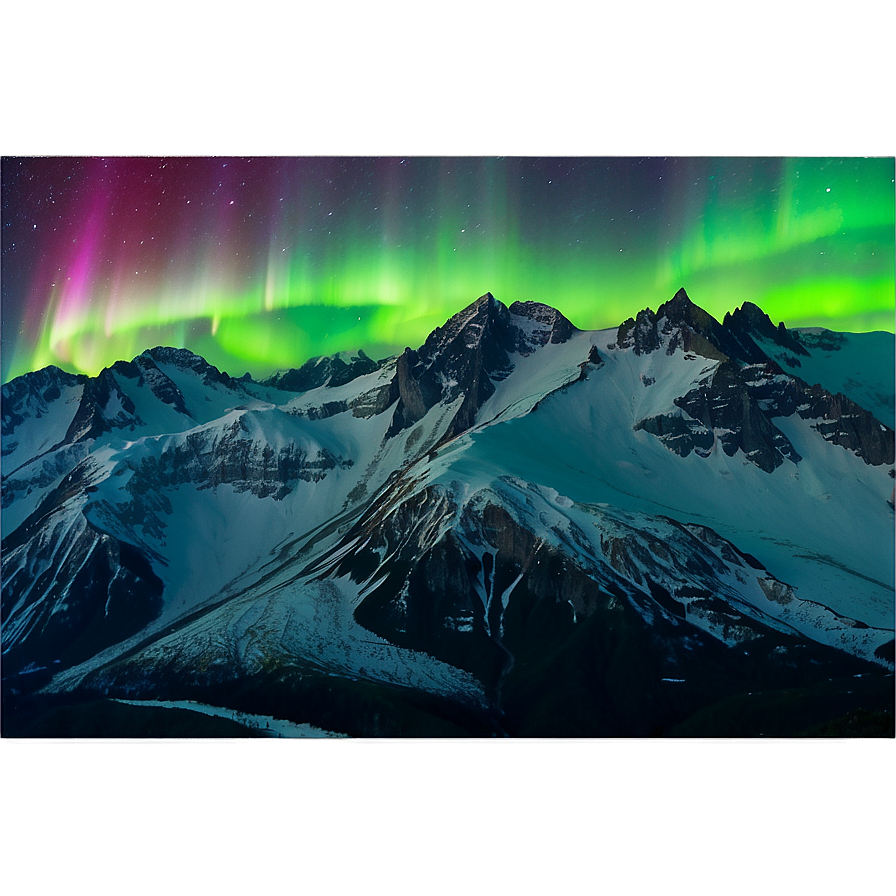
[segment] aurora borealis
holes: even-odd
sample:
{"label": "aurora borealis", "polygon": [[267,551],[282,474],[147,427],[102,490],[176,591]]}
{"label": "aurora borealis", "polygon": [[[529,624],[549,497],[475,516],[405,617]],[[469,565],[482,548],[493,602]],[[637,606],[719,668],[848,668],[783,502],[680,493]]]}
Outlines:
{"label": "aurora borealis", "polygon": [[718,318],[747,300],[758,304],[778,323],[853,331],[894,330],[894,160],[890,158],[278,158],[14,158],[2,159],[2,381],[49,364],[88,374],[157,344],[187,347],[234,375],[263,376],[320,354],[361,347],[377,358],[420,343],[435,326],[488,290],[501,301],[534,300],[554,305],[582,329],[614,326],[647,305],[654,309],[683,285],[693,300]]}

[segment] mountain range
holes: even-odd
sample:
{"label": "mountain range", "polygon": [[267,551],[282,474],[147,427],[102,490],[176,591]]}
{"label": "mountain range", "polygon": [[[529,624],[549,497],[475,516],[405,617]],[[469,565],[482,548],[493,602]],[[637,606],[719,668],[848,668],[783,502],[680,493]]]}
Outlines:
{"label": "mountain range", "polygon": [[381,361],[360,351],[319,358],[261,381],[231,377],[185,349],[156,347],[89,378],[50,367],[17,378],[2,387],[2,722],[5,736],[526,736],[530,737],[783,736],[892,733],[894,650],[894,335],[850,334],[784,327],[749,302],[717,321],[681,291],[655,311],[644,309],[612,330],[582,331],[550,305],[481,297],[431,333],[422,345]]}

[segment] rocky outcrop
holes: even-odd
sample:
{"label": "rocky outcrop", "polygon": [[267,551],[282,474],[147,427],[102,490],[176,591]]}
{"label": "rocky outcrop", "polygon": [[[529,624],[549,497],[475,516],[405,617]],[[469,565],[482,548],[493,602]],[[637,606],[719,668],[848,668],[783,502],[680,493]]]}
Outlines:
{"label": "rocky outcrop", "polygon": [[128,483],[127,490],[136,497],[168,487],[189,483],[208,489],[223,484],[232,485],[237,492],[251,491],[255,496],[282,499],[299,480],[312,482],[321,481],[332,469],[351,467],[352,461],[339,458],[322,446],[310,451],[296,443],[288,443],[278,449],[250,437],[241,416],[224,429],[206,429],[187,433],[182,441],[176,441],[157,456],[145,457],[134,469],[134,474]]}
{"label": "rocky outcrop", "polygon": [[738,368],[731,361],[723,361],[707,380],[673,402],[686,414],[670,413],[647,418],[636,424],[635,429],[641,429],[659,437],[670,450],[685,457],[693,451],[703,457],[708,457],[717,443],[729,457],[742,450],[746,459],[766,472],[771,472],[787,460],[797,463],[801,458],[785,435],[771,423],[768,412],[763,410]]}
{"label": "rocky outcrop", "polygon": [[741,370],[741,375],[750,393],[769,418],[790,416],[796,413],[803,419],[810,420],[813,428],[827,441],[853,451],[869,465],[894,463],[894,431],[882,423],[871,413],[840,393],[830,393],[817,384],[810,385],[797,377],[784,373],[778,365],[770,361],[763,364],[744,366]]}
{"label": "rocky outcrop", "polygon": [[686,457],[695,452],[702,457],[708,457],[715,444],[715,437],[712,430],[699,421],[680,414],[671,413],[645,418],[634,425],[635,431],[643,430],[659,438],[667,448],[682,457]]}
{"label": "rocky outcrop", "polygon": [[[4,583],[2,592],[4,665],[8,669],[19,669],[27,662],[57,671],[81,661],[141,630],[158,615],[161,608],[162,583],[138,549],[92,527],[83,516],[51,512],[40,524],[16,533],[19,539],[4,542]],[[44,560],[45,542],[40,533],[51,535],[58,563],[49,564]],[[22,538],[33,530],[34,537]]]}
{"label": "rocky outcrop", "polygon": [[657,329],[656,315],[648,308],[640,311],[636,318],[629,318],[618,328],[616,346],[621,349],[631,348],[636,355],[644,355],[657,350],[660,346],[660,341]]}
{"label": "rocky outcrop", "polygon": [[716,441],[729,456],[741,449],[749,461],[770,473],[786,459],[797,463],[801,459],[787,438],[771,421],[799,413],[828,441],[853,451],[871,465],[894,462],[894,432],[845,396],[832,394],[785,371],[764,352],[757,341],[768,341],[793,353],[785,357],[791,367],[800,366],[796,355],[808,355],[798,336],[780,325],[776,328],[766,314],[750,302],[725,317],[723,325],[691,302],[684,290],[659,308],[656,314],[646,309],[619,327],[616,346],[642,355],[664,348],[669,355],[678,349],[721,362],[709,379],[673,402],[688,416],[672,413],[652,416],[636,423],[635,429],[650,432],[681,457],[694,452],[707,457]]}
{"label": "rocky outcrop", "polygon": [[820,327],[817,331],[799,330],[798,336],[800,343],[810,349],[814,349],[826,352],[840,351],[846,342],[846,337],[844,334],[831,331]]}
{"label": "rocky outcrop", "polygon": [[738,370],[731,362],[723,362],[716,370],[708,383],[675,400],[676,404],[691,417],[701,422],[707,429],[716,432],[724,452],[731,457],[740,449],[747,459],[769,473],[786,460],[796,463],[801,459],[785,435],[772,424],[767,413],[763,411]]}
{"label": "rocky outcrop", "polygon": [[[757,347],[755,341],[757,337],[787,350],[794,355],[807,357],[809,353],[801,343],[798,335],[787,330],[783,322],[776,327],[768,316],[757,305],[747,301],[738,309],[725,315],[722,326],[740,343],[745,346],[750,345]],[[798,357],[787,357],[787,364],[792,367],[801,367]]]}
{"label": "rocky outcrop", "polygon": [[104,433],[112,430],[135,426],[142,423],[136,412],[136,408],[133,402],[121,389],[110,368],[106,368],[96,377],[90,378],[85,382],[80,404],[62,443],[67,444],[95,438]]}
{"label": "rocky outcrop", "polygon": [[555,309],[537,302],[517,302],[509,309],[487,293],[432,332],[418,351],[408,348],[397,360],[395,382],[397,386],[398,402],[388,435],[394,435],[421,419],[436,404],[462,400],[442,438],[446,440],[472,427],[479,407],[496,391],[494,383],[505,379],[513,369],[512,355],[516,353],[524,356],[549,343],[557,344],[566,341],[576,330],[568,320]]}
{"label": "rocky outcrop", "polygon": [[329,356],[318,356],[310,359],[299,368],[276,373],[260,383],[285,391],[302,392],[323,386],[340,386],[350,382],[360,376],[376,371],[381,365],[367,356],[361,349],[353,355],[345,353]]}
{"label": "rocky outcrop", "polygon": [[242,391],[240,381],[223,372],[200,356],[186,349],[158,346],[144,352],[134,362],[139,364],[141,358],[149,358],[157,364],[170,364],[183,370],[190,370],[199,377],[203,383],[210,386],[215,385],[221,386],[231,390]]}
{"label": "rocky outcrop", "polygon": [[522,302],[516,301],[509,308],[515,333],[513,342],[515,351],[524,356],[547,344],[560,344],[566,342],[577,330],[565,316],[553,307],[533,301]]}
{"label": "rocky outcrop", "polygon": [[16,378],[2,386],[2,428],[0,432],[3,438],[2,453],[6,457],[16,446],[10,439],[15,429],[30,416],[39,419],[48,412],[51,404],[61,397],[61,388],[84,385],[89,377],[67,373],[56,366],[49,366],[40,370]]}
{"label": "rocky outcrop", "polygon": [[349,401],[349,406],[354,417],[367,418],[385,412],[398,398],[398,388],[394,379],[388,382],[360,395],[356,398]]}
{"label": "rocky outcrop", "polygon": [[680,289],[671,300],[661,305],[655,314],[649,308],[641,311],[636,318],[630,318],[618,328],[616,345],[620,348],[632,348],[637,355],[647,354],[663,347],[666,353],[671,355],[678,349],[714,360],[726,360],[730,358],[747,361],[765,360],[766,356],[751,339],[738,340],[721,324],[705,311],[691,301],[684,289]]}
{"label": "rocky outcrop", "polygon": [[832,394],[818,386],[809,386],[803,393],[804,403],[796,410],[802,418],[813,420],[812,426],[827,441],[853,451],[869,465],[893,464],[894,460],[894,431],[880,422],[869,412],[841,394]]}

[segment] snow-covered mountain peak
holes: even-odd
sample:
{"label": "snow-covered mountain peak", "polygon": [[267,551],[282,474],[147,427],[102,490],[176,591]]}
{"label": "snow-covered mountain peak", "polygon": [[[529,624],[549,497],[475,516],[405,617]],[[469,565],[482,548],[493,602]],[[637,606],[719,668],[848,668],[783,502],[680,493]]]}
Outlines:
{"label": "snow-covered mountain peak", "polygon": [[231,704],[347,733],[659,734],[752,688],[827,688],[837,676],[885,674],[893,662],[893,430],[874,416],[893,407],[891,335],[800,334],[775,325],[749,302],[719,323],[681,291],[654,312],[646,307],[616,330],[581,331],[549,304],[500,301],[487,292],[432,332],[420,347],[376,363],[361,351],[316,358],[264,381],[234,380],[189,351],[158,346],[89,378],[47,368],[3,387],[3,693],[93,703],[107,697]]}
{"label": "snow-covered mountain peak", "polygon": [[168,364],[185,371],[191,371],[202,378],[208,385],[213,383],[230,388],[239,388],[237,380],[208,362],[200,356],[186,349],[163,346],[158,346],[143,352],[140,358],[148,357],[158,364]]}
{"label": "snow-covered mountain peak", "polygon": [[636,354],[648,354],[663,347],[666,354],[671,354],[678,349],[714,360],[734,360],[744,363],[755,363],[767,360],[767,356],[755,343],[748,332],[736,330],[718,322],[715,318],[691,300],[684,289],[680,289],[672,299],[662,304],[654,314],[649,308],[641,310],[636,318],[630,318],[620,326],[617,335],[617,343],[619,348],[632,348]]}
{"label": "snow-covered mountain peak", "polygon": [[[66,401],[70,401],[75,393],[79,394],[88,378],[85,376],[68,373],[55,366],[51,365],[34,372],[15,378],[2,386],[2,421],[3,453],[4,457],[11,453],[14,440],[10,438],[16,428],[28,418],[40,419],[50,412],[51,407],[66,393]],[[43,438],[41,443],[46,443],[47,439]],[[65,433],[59,433],[60,439]]]}
{"label": "snow-covered mountain peak", "polygon": [[768,315],[758,306],[750,302],[744,302],[741,307],[724,316],[723,326],[742,341],[751,341],[761,348],[765,344],[786,350],[789,354],[781,356],[788,366],[798,369],[801,365],[799,358],[794,356],[808,357],[809,353],[801,343],[798,334],[788,330],[782,320],[776,328]]}
{"label": "snow-covered mountain peak", "polygon": [[549,343],[559,344],[567,341],[578,329],[558,310],[548,305],[532,301],[522,302],[516,301],[509,308],[512,323],[517,332],[514,350],[524,356],[530,354],[538,348]]}
{"label": "snow-covered mountain peak", "polygon": [[465,350],[474,350],[484,340],[488,341],[496,338],[500,342],[509,314],[506,306],[496,300],[491,293],[487,293],[455,314],[443,325],[435,329],[427,338],[419,350],[419,357],[432,360],[439,356],[461,353]]}
{"label": "snow-covered mountain peak", "polygon": [[304,392],[323,386],[335,387],[344,385],[359,377],[375,371],[381,366],[381,362],[374,361],[360,349],[354,352],[341,352],[328,356],[317,356],[310,359],[299,368],[279,371],[262,381],[262,385],[271,386],[280,390],[295,392]]}

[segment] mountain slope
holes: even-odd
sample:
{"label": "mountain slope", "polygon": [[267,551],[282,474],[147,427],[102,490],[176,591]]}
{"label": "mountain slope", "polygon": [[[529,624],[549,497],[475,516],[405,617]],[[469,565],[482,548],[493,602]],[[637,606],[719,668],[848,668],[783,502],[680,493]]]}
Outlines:
{"label": "mountain slope", "polygon": [[868,382],[851,373],[850,398],[819,386],[844,379],[839,368],[810,385],[799,372],[827,369],[810,335],[773,325],[757,306],[743,306],[719,324],[681,292],[655,312],[645,309],[613,331],[579,332],[559,311],[535,302],[501,305],[488,293],[399,357],[376,363],[361,353],[317,360],[259,383],[231,379],[188,351],[157,348],[86,379],[48,368],[3,387],[3,705],[34,707],[96,698],[191,700],[352,735],[464,734],[629,735],[664,733],[761,681],[770,694],[792,686],[815,692],[846,675],[873,692],[893,664],[893,429],[871,411],[856,398],[882,394],[880,353],[892,352],[892,338],[867,360]]}

